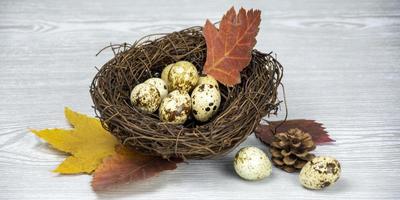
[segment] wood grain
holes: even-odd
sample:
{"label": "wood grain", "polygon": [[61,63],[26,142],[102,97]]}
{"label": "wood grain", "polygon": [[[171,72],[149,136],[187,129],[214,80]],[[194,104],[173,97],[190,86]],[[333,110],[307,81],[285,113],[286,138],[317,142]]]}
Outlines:
{"label": "wood grain", "polygon": [[[395,0],[335,1],[322,0],[276,1],[220,1],[204,0],[200,3],[188,0],[166,1],[145,0],[135,1],[78,1],[58,1],[46,0],[22,1],[2,0],[0,6],[0,199],[257,199],[400,199],[400,193],[400,79],[400,2]],[[194,25],[203,25],[206,18],[216,21],[231,5],[258,8],[262,10],[262,22],[256,48],[267,52],[274,51],[285,68],[285,84],[290,118],[310,118],[323,122],[332,136],[337,142],[333,145],[319,146],[315,153],[319,155],[329,155],[339,158],[343,167],[343,175],[336,185],[324,191],[312,191],[301,188],[296,174],[287,174],[275,168],[271,177],[259,182],[247,182],[240,179],[233,173],[232,164],[233,153],[218,160],[193,161],[179,166],[177,170],[162,174],[145,182],[119,187],[104,193],[93,193],[89,184],[91,177],[86,175],[60,176],[49,172],[66,156],[51,148],[28,132],[28,128],[68,127],[63,116],[63,106],[69,106],[84,113],[93,114],[92,103],[88,92],[90,81],[96,72],[95,68],[111,58],[111,51],[94,57],[98,50],[110,43],[131,42],[149,33],[168,32]],[[252,136],[242,146],[252,145],[267,149]],[[284,117],[282,112],[278,119]]]}

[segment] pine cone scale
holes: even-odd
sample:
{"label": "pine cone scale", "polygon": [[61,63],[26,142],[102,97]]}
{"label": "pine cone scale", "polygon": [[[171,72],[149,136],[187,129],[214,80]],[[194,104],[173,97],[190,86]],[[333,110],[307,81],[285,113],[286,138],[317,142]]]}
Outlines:
{"label": "pine cone scale", "polygon": [[281,155],[280,151],[275,148],[271,148],[271,151],[270,151],[272,155],[272,157],[277,158],[283,158],[282,153]]}
{"label": "pine cone scale", "polygon": [[283,160],[284,164],[289,165],[294,165],[297,160],[295,157],[287,156],[283,158]]}
{"label": "pine cone scale", "polygon": [[284,149],[285,150],[281,150],[280,154],[284,157],[290,156],[292,153],[293,152],[287,151]]}
{"label": "pine cone scale", "polygon": [[303,160],[297,160],[299,161],[294,164],[294,168],[299,169],[300,169],[308,162]]}
{"label": "pine cone scale", "polygon": [[275,165],[279,166],[283,166],[284,164],[285,163],[281,160],[283,159],[275,159],[273,158],[272,160]]}

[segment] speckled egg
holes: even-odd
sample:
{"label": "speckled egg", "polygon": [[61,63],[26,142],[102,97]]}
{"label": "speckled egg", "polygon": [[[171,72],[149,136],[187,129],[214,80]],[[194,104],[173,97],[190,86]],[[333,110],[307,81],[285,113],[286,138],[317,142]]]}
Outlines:
{"label": "speckled egg", "polygon": [[300,183],[305,187],[311,189],[321,189],[333,184],[339,179],[341,172],[341,167],[339,162],[335,158],[324,156],[319,156],[321,157],[316,157],[304,165],[299,175]]}
{"label": "speckled egg", "polygon": [[141,110],[146,112],[149,113],[155,112],[158,108],[160,104],[161,100],[160,94],[156,87],[152,85],[146,83],[142,83],[137,85],[133,88],[133,89],[131,93],[130,98],[132,105]]}
{"label": "speckled egg", "polygon": [[163,70],[161,74],[161,78],[167,85],[169,91],[170,91],[168,78],[170,70],[171,70],[171,67],[176,63],[172,63],[172,64],[167,65]]}
{"label": "speckled egg", "polygon": [[163,99],[160,106],[159,113],[160,120],[164,122],[168,122],[174,124],[184,124],[187,119],[189,115],[191,108],[191,103],[189,94],[187,92],[178,90],[174,90]]}
{"label": "speckled egg", "polygon": [[172,90],[182,90],[188,92],[190,92],[197,84],[199,77],[196,67],[191,63],[186,61],[180,61],[176,63],[171,67],[171,68],[168,75],[168,83],[171,91]]}
{"label": "speckled egg", "polygon": [[272,170],[271,163],[265,153],[260,149],[256,147],[246,147],[239,150],[235,157],[234,162],[234,168],[237,174],[242,178],[246,180],[260,180],[270,175]]}
{"label": "speckled egg", "polygon": [[212,118],[214,114],[216,114],[220,105],[221,100],[221,96],[219,91],[214,85],[206,84],[201,84],[196,87],[193,91],[191,96],[191,100],[192,108],[193,115],[198,121],[205,122]]}
{"label": "speckled egg", "polygon": [[168,91],[166,83],[161,79],[159,78],[151,78],[147,80],[143,83],[146,83],[152,85],[156,87],[160,94],[161,99],[165,98],[168,94]]}
{"label": "speckled egg", "polygon": [[201,75],[199,78],[197,85],[206,84],[212,85],[216,87],[218,89],[219,89],[219,85],[217,81],[212,76],[208,75]]}

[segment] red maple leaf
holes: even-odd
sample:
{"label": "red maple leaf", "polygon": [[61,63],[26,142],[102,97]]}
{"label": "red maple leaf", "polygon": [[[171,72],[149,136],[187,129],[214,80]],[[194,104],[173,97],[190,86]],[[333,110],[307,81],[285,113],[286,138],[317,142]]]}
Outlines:
{"label": "red maple leaf", "polygon": [[317,144],[328,143],[336,141],[331,139],[322,124],[317,122],[313,120],[298,119],[296,120],[288,120],[282,123],[282,121],[278,121],[272,122],[268,125],[260,125],[256,128],[255,132],[257,137],[263,142],[269,145],[272,141],[275,133],[286,132],[290,129],[297,128],[305,132],[309,133],[312,137],[313,141]]}
{"label": "red maple leaf", "polygon": [[207,19],[203,32],[206,41],[207,49],[207,55],[206,62],[203,69],[203,73],[210,75],[223,84],[228,86],[232,86],[241,82],[240,73],[251,61],[251,52],[256,43],[256,39],[255,38],[259,30],[261,10],[252,10],[247,11],[241,7],[237,15],[233,6],[223,17],[220,23],[219,30]]}

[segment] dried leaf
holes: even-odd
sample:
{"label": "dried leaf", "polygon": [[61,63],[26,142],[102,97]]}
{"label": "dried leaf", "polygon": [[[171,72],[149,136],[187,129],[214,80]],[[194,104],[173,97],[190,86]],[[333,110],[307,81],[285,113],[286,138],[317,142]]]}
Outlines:
{"label": "dried leaf", "polygon": [[[296,128],[308,133],[312,136],[314,143],[318,144],[334,142],[335,140],[331,139],[322,124],[317,122],[314,120],[296,119],[298,120],[288,120],[281,125],[277,128],[276,133],[283,132],[287,132],[289,129]],[[257,137],[263,142],[269,145],[272,142],[275,129],[275,127],[282,123],[282,121],[276,121],[271,123],[268,125],[260,125],[256,128],[255,132]]]}
{"label": "dried leaf", "polygon": [[210,75],[223,84],[228,86],[232,86],[241,82],[240,77],[240,73],[249,63],[251,59],[251,52],[256,43],[256,39],[255,38],[259,30],[261,10],[252,10],[247,11],[241,7],[237,15],[233,6],[223,17],[220,23],[219,30],[207,19],[203,32],[206,41],[207,49],[207,53],[206,64],[205,62],[203,73]]}
{"label": "dried leaf", "polygon": [[58,129],[30,130],[35,134],[53,146],[54,148],[64,152],[72,154],[62,162],[54,171],[59,173],[66,174],[91,173],[100,165],[103,159],[115,153],[114,147],[118,143],[115,137],[108,133],[101,125],[100,120],[73,111],[69,108],[65,108],[65,116],[70,123],[75,128],[71,130]]}
{"label": "dried leaf", "polygon": [[160,157],[150,156],[143,155],[130,149],[125,148],[121,146],[117,146],[116,151],[117,153],[110,157],[104,159],[103,163],[96,169],[92,182],[93,190],[98,191],[106,189],[113,185],[118,184],[138,181],[146,179],[152,177],[165,170],[173,170],[177,168],[176,163],[181,162],[181,160],[167,160]]}

